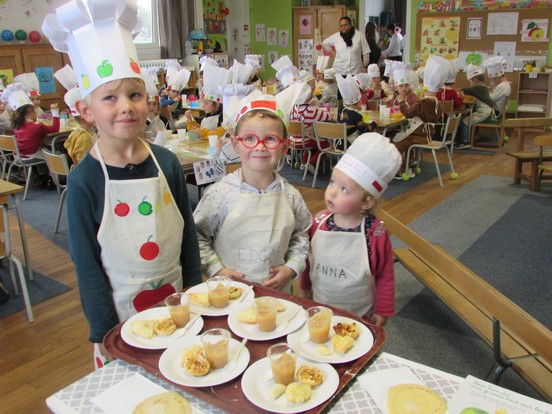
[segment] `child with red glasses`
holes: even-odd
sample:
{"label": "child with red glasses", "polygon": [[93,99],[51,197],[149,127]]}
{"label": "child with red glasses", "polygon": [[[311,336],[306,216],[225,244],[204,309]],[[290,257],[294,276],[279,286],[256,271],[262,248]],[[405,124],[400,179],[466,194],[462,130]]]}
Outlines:
{"label": "child with red glasses", "polygon": [[210,277],[217,275],[240,277],[275,289],[289,291],[290,281],[302,272],[305,266],[309,245],[307,232],[311,224],[311,215],[299,192],[274,170],[282,155],[286,153],[289,145],[285,123],[281,116],[290,112],[277,104],[274,97],[263,96],[246,104],[240,110],[231,140],[233,146],[241,159],[242,167],[208,188],[198,205],[194,213],[198,235],[203,273]]}

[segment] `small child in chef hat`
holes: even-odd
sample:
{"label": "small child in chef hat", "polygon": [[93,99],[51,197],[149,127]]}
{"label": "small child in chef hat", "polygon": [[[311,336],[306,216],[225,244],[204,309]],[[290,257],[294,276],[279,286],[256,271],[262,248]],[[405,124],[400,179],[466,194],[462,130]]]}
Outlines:
{"label": "small child in chef hat", "polygon": [[[377,202],[400,167],[401,156],[389,139],[377,133],[366,133],[358,137],[334,168],[329,184],[325,192],[326,209],[320,212],[314,217],[310,231],[311,240],[308,266],[299,281],[303,296],[325,304],[353,312],[379,326],[384,326],[388,317],[394,315],[394,280],[393,253],[389,235],[383,224],[374,214]],[[367,246],[366,250],[354,248],[350,246]]]}
{"label": "small child in chef hat", "polygon": [[490,84],[490,93],[494,106],[495,114],[498,119],[506,107],[508,99],[511,94],[511,83],[507,80],[505,74],[506,62],[503,56],[494,56],[484,60],[484,65],[487,69],[488,77],[491,79]]}
{"label": "small child in chef hat", "polygon": [[463,98],[459,93],[453,86],[456,80],[458,69],[458,59],[450,59],[445,66],[446,71],[446,75],[445,79],[443,83],[443,87],[438,91],[437,96],[438,101],[453,101],[453,108],[458,109],[463,103]]}
{"label": "small child in chef hat", "polygon": [[353,142],[357,136],[367,131],[368,127],[364,123],[362,114],[359,112],[361,109],[361,94],[359,86],[355,77],[359,77],[357,76],[347,75],[346,79],[341,76],[337,77],[337,82],[339,90],[343,99],[343,106],[338,108],[337,117],[337,122],[346,124],[347,135],[349,142]]}
{"label": "small child in chef hat", "polygon": [[419,99],[417,94],[414,89],[414,78],[417,82],[417,75],[408,67],[400,62],[395,63],[395,68],[392,73],[395,91],[391,97],[388,100],[387,106],[398,108],[399,104],[399,94],[401,98],[400,101],[404,101],[409,105],[411,105]]}
{"label": "small child in chef hat", "polygon": [[298,190],[281,177],[274,169],[289,146],[286,126],[291,107],[305,87],[305,83],[295,83],[276,96],[253,94],[242,99],[236,108],[231,142],[241,159],[242,167],[209,187],[204,194],[194,212],[200,247],[203,270],[208,277],[219,275],[238,277],[276,289],[289,291],[291,280],[303,271],[308,251],[308,240],[307,231],[310,226],[312,218]]}
{"label": "small child in chef hat", "polygon": [[42,119],[45,117],[45,113],[44,109],[40,106],[41,102],[41,96],[39,90],[39,83],[37,75],[33,72],[18,75],[14,77],[13,82],[14,83],[18,82],[25,85],[25,89],[28,90],[28,95],[30,99],[34,106],[38,119]]}
{"label": "small child in chef hat", "polygon": [[326,85],[322,91],[322,95],[320,101],[319,100],[320,105],[328,105],[335,106],[337,102],[338,92],[338,88],[336,82],[336,73],[335,69],[331,68],[325,69],[323,74]]}
{"label": "small child in chef hat", "polygon": [[[172,293],[181,291],[185,287],[201,283],[199,251],[195,226],[180,163],[175,154],[162,146],[151,145],[142,139],[147,116],[147,93],[140,69],[133,37],[141,26],[135,0],[86,0],[70,0],[57,8],[55,13],[46,16],[42,29],[56,50],[68,53],[78,79],[82,99],[76,105],[82,117],[97,127],[99,139],[91,150],[69,175],[67,190],[68,216],[72,258],[74,262],[83,310],[90,327],[89,341],[94,343],[94,363],[98,369],[104,364],[108,355],[101,344],[106,333],[119,323],[148,308]],[[152,295],[151,286],[156,286],[164,296]]]}
{"label": "small child in chef hat", "polygon": [[378,65],[374,63],[369,65],[367,69],[367,73],[370,78],[370,85],[367,91],[367,99],[370,100],[377,99],[381,99],[386,97],[385,89],[389,89],[389,85],[386,82],[382,81],[380,69]]}

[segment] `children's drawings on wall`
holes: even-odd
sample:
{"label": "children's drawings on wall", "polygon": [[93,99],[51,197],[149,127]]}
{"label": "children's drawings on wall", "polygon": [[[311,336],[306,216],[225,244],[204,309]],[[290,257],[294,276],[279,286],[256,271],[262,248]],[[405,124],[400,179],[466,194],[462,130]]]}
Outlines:
{"label": "children's drawings on wall", "polygon": [[268,51],[267,54],[268,58],[268,62],[271,66],[278,58],[278,52],[276,51]]}
{"label": "children's drawings on wall", "polygon": [[221,179],[226,175],[226,170],[221,174],[217,174],[214,169],[210,160],[204,160],[193,163],[194,173],[196,180],[197,185],[201,185],[211,183],[217,181]]}
{"label": "children's drawings on wall", "polygon": [[312,35],[312,16],[310,15],[300,15],[299,18],[299,27],[300,25],[299,34],[302,35]]}
{"label": "children's drawings on wall", "polygon": [[278,43],[280,48],[288,48],[289,44],[289,30],[279,30],[279,41]]}
{"label": "children's drawings on wall", "polygon": [[429,55],[440,55],[448,59],[453,59],[457,57],[459,49],[460,17],[426,17],[422,19],[421,36],[421,60],[420,65],[424,65]]}
{"label": "children's drawings on wall", "polygon": [[522,22],[522,31],[521,42],[549,42],[548,33],[548,29],[549,19],[523,19]]}
{"label": "children's drawings on wall", "polygon": [[495,42],[494,47],[494,56],[501,56],[506,60],[505,69],[506,72],[513,72],[514,68],[514,62],[516,51],[516,42]]}
{"label": "children's drawings on wall", "polygon": [[36,67],[35,72],[39,82],[39,92],[42,94],[46,94],[55,93],[56,91],[54,76],[54,67]]}
{"label": "children's drawings on wall", "polygon": [[265,32],[266,32],[264,24],[256,24],[255,31],[255,35],[256,42],[264,42],[266,41]]}
{"label": "children's drawings on wall", "polygon": [[467,21],[467,28],[466,35],[467,39],[481,39],[482,22],[482,18],[468,18]]}
{"label": "children's drawings on wall", "polygon": [[502,12],[500,13],[488,13],[487,30],[487,35],[513,35],[517,34],[519,12]]}
{"label": "children's drawings on wall", "polygon": [[267,45],[276,46],[277,44],[277,28],[267,28]]}
{"label": "children's drawings on wall", "polygon": [[313,55],[314,43],[314,39],[299,39],[298,42],[298,70],[306,70],[311,71],[314,63]]}

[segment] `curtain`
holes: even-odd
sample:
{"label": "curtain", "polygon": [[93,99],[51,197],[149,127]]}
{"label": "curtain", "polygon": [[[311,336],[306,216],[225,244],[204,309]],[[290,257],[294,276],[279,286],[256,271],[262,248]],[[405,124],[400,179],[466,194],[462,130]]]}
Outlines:
{"label": "curtain", "polygon": [[159,25],[161,52],[161,58],[165,59],[170,58],[175,58],[180,59],[184,57],[184,47],[188,34],[194,26],[194,1],[168,0],[159,0],[158,5]]}
{"label": "curtain", "polygon": [[394,0],[393,3],[394,13],[393,13],[395,21],[401,27],[403,36],[407,33],[407,30],[405,26],[406,24],[406,4],[407,2],[403,0]]}

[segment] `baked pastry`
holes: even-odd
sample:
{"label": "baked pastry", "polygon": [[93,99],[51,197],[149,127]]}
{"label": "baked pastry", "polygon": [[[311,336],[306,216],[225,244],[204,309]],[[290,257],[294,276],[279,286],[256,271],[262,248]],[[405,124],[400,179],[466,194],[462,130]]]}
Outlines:
{"label": "baked pastry", "polygon": [[355,339],[359,336],[360,332],[360,330],[357,324],[355,323],[337,323],[337,324],[333,326],[333,328],[336,334],[342,336],[349,336]]}
{"label": "baked pastry", "polygon": [[184,350],[182,357],[182,364],[187,372],[194,376],[204,376],[209,372],[210,368],[210,364],[206,356],[203,347],[195,345],[191,347]]}
{"label": "baked pastry", "polygon": [[231,300],[239,298],[242,294],[242,288],[234,286],[230,286],[229,289],[229,299],[231,299]]}
{"label": "baked pastry", "polygon": [[416,413],[433,414],[444,414],[447,410],[447,404],[445,400],[432,390],[424,386],[416,384],[402,384],[389,388],[387,396],[387,407],[390,414],[412,414]]}
{"label": "baked pastry", "polygon": [[286,390],[286,386],[282,384],[276,383],[270,388],[269,392],[269,396],[274,400],[278,399]]}
{"label": "baked pastry", "polygon": [[210,306],[209,297],[208,291],[204,293],[189,293],[189,297],[191,302],[198,305],[205,306]]}
{"label": "baked pastry", "polygon": [[257,322],[257,318],[255,309],[253,307],[249,307],[243,309],[238,312],[236,316],[239,321],[245,323],[250,324],[254,324]]}
{"label": "baked pastry", "polygon": [[281,301],[277,300],[277,312],[284,312],[286,309],[286,307]]}
{"label": "baked pastry", "polygon": [[344,354],[353,346],[355,341],[352,337],[348,336],[347,336],[336,335],[332,337],[332,341],[333,349],[335,352],[340,354]]}
{"label": "baked pastry", "polygon": [[155,334],[160,335],[169,335],[173,333],[176,329],[176,325],[172,318],[164,318],[163,319],[159,319],[154,321],[154,330]]}
{"label": "baked pastry", "polygon": [[307,401],[311,398],[312,392],[310,385],[302,384],[298,382],[294,382],[289,384],[286,388],[285,394],[288,402],[292,403],[296,403],[298,404],[303,403]]}
{"label": "baked pastry", "polygon": [[319,355],[326,356],[333,354],[333,351],[329,348],[326,346],[322,344],[321,344],[317,346],[316,351]]}
{"label": "baked pastry", "polygon": [[164,393],[152,396],[139,403],[134,409],[133,414],[157,414],[161,413],[166,414],[192,414],[192,409],[187,399],[176,392],[166,392]]}
{"label": "baked pastry", "polygon": [[138,321],[133,321],[131,327],[132,333],[142,338],[149,339],[153,338],[154,334],[154,321],[150,320],[136,320]]}
{"label": "baked pastry", "polygon": [[311,385],[309,386],[313,387],[319,385],[323,382],[324,378],[322,371],[315,367],[305,365],[300,367],[296,374],[296,378],[303,384]]}

